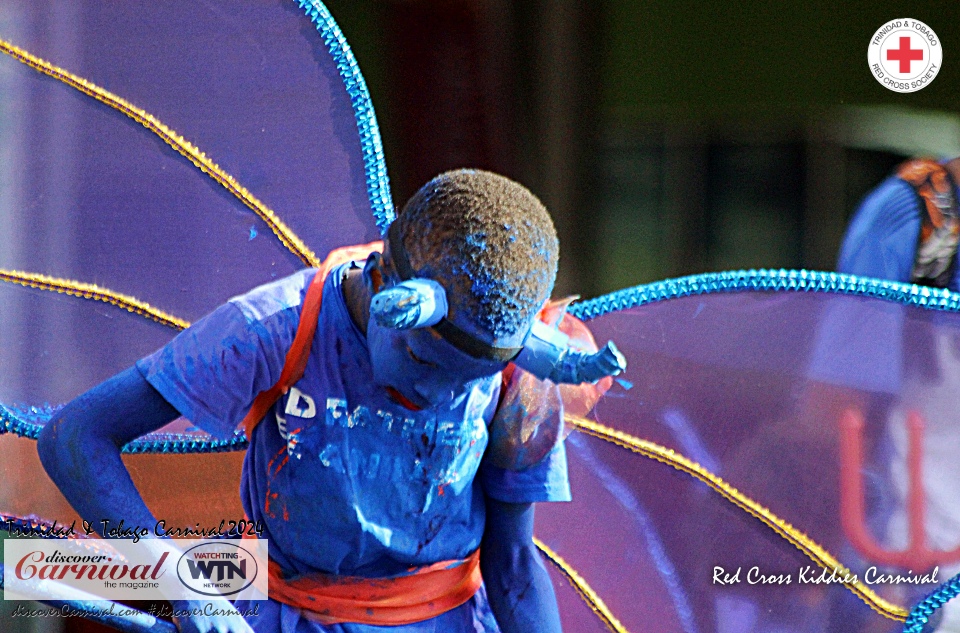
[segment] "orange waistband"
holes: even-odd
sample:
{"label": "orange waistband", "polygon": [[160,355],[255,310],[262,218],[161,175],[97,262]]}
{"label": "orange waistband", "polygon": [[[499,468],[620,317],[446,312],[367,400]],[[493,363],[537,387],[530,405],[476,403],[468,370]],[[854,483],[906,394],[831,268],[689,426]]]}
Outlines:
{"label": "orange waistband", "polygon": [[438,616],[467,602],[482,585],[478,549],[465,559],[438,562],[428,566],[411,569],[406,575],[390,578],[370,578],[321,574],[313,574],[285,580],[278,564],[270,559],[268,574],[268,595],[273,600],[305,610],[310,618],[323,624],[356,623],[385,626],[395,626],[419,622]]}

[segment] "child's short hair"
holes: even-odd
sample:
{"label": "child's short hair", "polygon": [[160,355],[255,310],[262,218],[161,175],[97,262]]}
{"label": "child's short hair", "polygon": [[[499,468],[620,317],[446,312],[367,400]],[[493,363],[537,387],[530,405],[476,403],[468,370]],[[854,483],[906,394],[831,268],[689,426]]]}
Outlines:
{"label": "child's short hair", "polygon": [[550,296],[557,273],[558,239],[551,219],[544,205],[525,187],[505,177],[487,171],[463,169],[444,173],[431,180],[411,197],[396,220],[412,267],[419,276],[435,279],[447,289],[451,317],[464,311],[476,326],[498,338],[512,336],[529,326],[536,313]]}

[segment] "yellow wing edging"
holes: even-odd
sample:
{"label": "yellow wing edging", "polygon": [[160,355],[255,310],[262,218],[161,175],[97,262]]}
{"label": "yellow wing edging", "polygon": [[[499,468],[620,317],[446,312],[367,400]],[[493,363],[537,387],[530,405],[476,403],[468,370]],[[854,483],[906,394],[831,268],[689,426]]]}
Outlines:
{"label": "yellow wing edging", "polygon": [[582,432],[670,466],[703,482],[733,504],[761,521],[823,568],[828,570],[836,570],[838,577],[858,579],[842,583],[873,610],[885,617],[899,621],[906,621],[909,611],[884,599],[860,582],[859,578],[822,547],[805,534],[697,463],[661,445],[641,439],[581,417],[567,415],[566,419],[573,427]]}
{"label": "yellow wing edging", "polygon": [[114,94],[85,79],[73,74],[0,38],[0,51],[9,55],[18,61],[79,91],[122,113],[143,126],[217,182],[249,208],[265,222],[285,247],[295,254],[309,267],[319,267],[320,261],[312,250],[262,202],[190,142],[168,127],[152,115]]}
{"label": "yellow wing edging", "polygon": [[603,601],[576,570],[561,557],[540,540],[534,537],[534,543],[538,548],[564,575],[579,595],[590,607],[612,633],[630,633],[612,613]]}
{"label": "yellow wing edging", "polygon": [[169,314],[133,297],[119,293],[91,284],[63,279],[35,273],[0,269],[0,280],[21,285],[27,287],[50,291],[107,303],[175,329],[182,330],[190,326],[189,322]]}

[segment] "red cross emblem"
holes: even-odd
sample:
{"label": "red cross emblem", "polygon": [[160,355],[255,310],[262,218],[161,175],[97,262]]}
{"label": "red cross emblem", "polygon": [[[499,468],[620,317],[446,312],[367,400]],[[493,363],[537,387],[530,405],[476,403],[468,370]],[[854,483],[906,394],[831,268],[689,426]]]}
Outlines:
{"label": "red cross emblem", "polygon": [[887,61],[899,61],[899,73],[910,74],[911,61],[922,61],[924,57],[923,49],[912,49],[910,46],[911,37],[907,36],[903,36],[899,38],[899,49],[889,49],[887,52]]}
{"label": "red cross emblem", "polygon": [[874,34],[868,45],[867,55],[870,72],[879,83],[889,90],[903,93],[914,92],[927,86],[936,76],[942,64],[942,48],[933,30],[927,25],[917,20],[909,19],[894,19],[881,26]]}

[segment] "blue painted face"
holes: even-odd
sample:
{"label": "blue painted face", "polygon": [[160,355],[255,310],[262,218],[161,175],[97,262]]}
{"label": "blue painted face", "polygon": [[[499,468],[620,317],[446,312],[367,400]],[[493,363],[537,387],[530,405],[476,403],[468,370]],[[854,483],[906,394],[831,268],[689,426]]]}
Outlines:
{"label": "blue painted face", "polygon": [[430,329],[397,330],[380,326],[371,318],[367,330],[367,341],[376,384],[394,389],[401,395],[419,408],[447,408],[457,406],[470,390],[472,383],[490,377],[503,369],[506,364],[475,359],[458,350]]}
{"label": "blue painted face", "polygon": [[[477,359],[456,348],[430,328],[399,330],[382,326],[372,317],[368,321],[366,334],[375,383],[381,386],[394,389],[403,397],[419,408],[456,407],[469,391],[472,383],[490,377],[504,369],[506,363]],[[382,279],[382,284],[389,285],[400,282],[389,266],[389,245],[383,263],[368,261],[364,274],[374,293],[380,289],[380,284],[373,281]],[[485,334],[465,318],[454,318],[454,324],[484,341],[497,346],[518,346],[521,340],[496,340],[489,334]]]}

